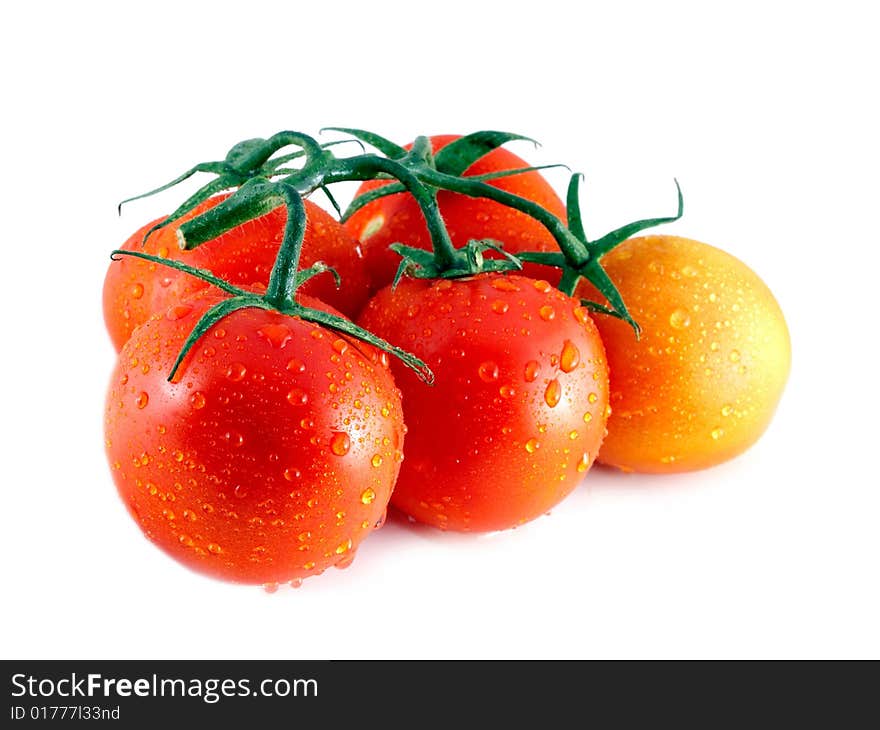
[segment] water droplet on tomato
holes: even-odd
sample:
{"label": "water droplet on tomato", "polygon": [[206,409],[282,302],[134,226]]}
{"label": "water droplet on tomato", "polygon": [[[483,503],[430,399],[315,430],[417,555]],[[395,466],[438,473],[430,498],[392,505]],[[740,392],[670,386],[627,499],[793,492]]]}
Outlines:
{"label": "water droplet on tomato", "polygon": [[485,361],[478,366],[478,375],[482,381],[489,383],[493,382],[499,378],[499,369],[496,363],[492,361]]}
{"label": "water droplet on tomato", "polygon": [[197,391],[192,394],[190,398],[190,403],[194,409],[202,409],[206,404],[206,398],[204,394]]}
{"label": "water droplet on tomato", "polygon": [[684,309],[678,308],[671,313],[669,317],[669,322],[672,327],[676,329],[683,329],[688,327],[691,322],[688,312]]}
{"label": "water droplet on tomato", "polygon": [[333,453],[338,456],[344,456],[349,452],[351,444],[350,438],[348,434],[344,432],[333,432],[330,441],[330,448]]}
{"label": "water droplet on tomato", "polygon": [[352,541],[350,538],[345,541],[341,543],[336,547],[335,552],[338,555],[344,554],[350,550],[352,546]]}
{"label": "water droplet on tomato", "polygon": [[533,285],[536,290],[542,293],[546,293],[550,291],[552,287],[548,281],[544,280],[536,280]]}
{"label": "water droplet on tomato", "polygon": [[275,582],[272,582],[263,584],[263,590],[269,594],[273,594],[277,592],[279,587],[279,584]]}
{"label": "water droplet on tomato", "polygon": [[306,368],[304,363],[297,358],[293,358],[289,360],[286,366],[286,370],[290,372],[297,373],[304,373]]}
{"label": "water droplet on tomato", "polygon": [[298,480],[301,476],[301,472],[298,468],[290,467],[284,470],[284,478],[288,481],[293,481]]}
{"label": "water droplet on tomato", "polygon": [[218,339],[222,339],[226,336],[226,332],[225,329],[221,328],[216,328],[214,331],[214,336]]}
{"label": "water droplet on tomato", "polygon": [[245,377],[247,370],[243,364],[235,362],[229,365],[226,372],[226,377],[233,382],[239,382]]}
{"label": "water droplet on tomato", "polygon": [[286,399],[291,405],[298,406],[305,406],[308,402],[308,394],[302,389],[294,386],[287,394]]}
{"label": "water droplet on tomato", "polygon": [[499,390],[500,395],[504,398],[511,398],[516,395],[516,391],[514,387],[509,385],[502,385]]}
{"label": "water droplet on tomato", "polygon": [[540,366],[538,362],[534,360],[531,360],[526,363],[524,370],[524,378],[526,382],[533,382],[536,380],[540,370]]}
{"label": "water droplet on tomato", "polygon": [[311,570],[315,568],[315,562],[311,561],[304,563],[303,568],[306,570]]}
{"label": "water droplet on tomato", "polygon": [[586,423],[590,423],[592,419],[592,413],[588,412],[585,412],[583,417],[583,421]]}
{"label": "water droplet on tomato", "polygon": [[528,453],[532,454],[536,452],[540,446],[539,442],[536,438],[532,438],[525,442],[525,448]]}
{"label": "water droplet on tomato", "polygon": [[223,438],[232,446],[237,448],[242,446],[244,442],[244,438],[243,435],[235,431],[230,430],[223,434]]}
{"label": "water droplet on tomato", "polygon": [[550,305],[543,305],[539,310],[539,315],[542,319],[546,321],[550,321],[554,319],[556,315],[555,309]]}
{"label": "water droplet on tomato", "polygon": [[145,408],[149,402],[149,396],[146,392],[142,391],[138,395],[135,402],[138,408],[141,409]]}
{"label": "water droplet on tomato", "polygon": [[721,414],[726,417],[731,415],[733,411],[733,407],[730,404],[726,404],[722,406],[721,410]]}
{"label": "water droplet on tomato", "polygon": [[491,285],[494,289],[501,291],[512,292],[521,291],[520,287],[515,283],[504,277],[499,277],[492,280]]}
{"label": "water droplet on tomato", "polygon": [[577,347],[569,340],[565,340],[560,357],[560,367],[562,371],[568,373],[573,371],[580,364],[580,353]]}
{"label": "water droplet on tomato", "polygon": [[336,338],[332,344],[332,349],[341,355],[345,354],[349,348],[349,344],[345,340],[341,338]]}
{"label": "water droplet on tomato", "polygon": [[590,392],[588,396],[588,402],[592,404],[596,403],[598,399],[598,395],[594,392]]}
{"label": "water droplet on tomato", "polygon": [[584,453],[578,462],[577,467],[577,471],[580,473],[586,472],[590,464],[589,457],[589,453]]}
{"label": "water droplet on tomato", "polygon": [[296,589],[301,587],[303,583],[303,580],[299,578],[296,578],[289,581],[289,584],[291,588]]}
{"label": "water droplet on tomato", "polygon": [[734,363],[738,362],[741,358],[740,352],[735,349],[730,352],[729,356],[729,360]]}
{"label": "water droplet on tomato", "polygon": [[292,335],[288,327],[283,324],[266,324],[258,329],[257,333],[268,341],[273,348],[283,349],[292,337]]}
{"label": "water droplet on tomato", "polygon": [[220,545],[216,543],[209,543],[207,547],[208,552],[214,555],[220,555],[223,551]]}
{"label": "water droplet on tomato", "polygon": [[374,524],[372,529],[376,530],[380,529],[385,523],[387,519],[387,508],[383,510],[383,511],[378,520]]}
{"label": "water droplet on tomato", "polygon": [[236,485],[233,491],[234,496],[238,498],[243,498],[247,496],[247,488],[243,485]]}
{"label": "water droplet on tomato", "polygon": [[577,439],[579,434],[577,430],[573,430],[569,432],[569,436],[570,440],[575,440]]}
{"label": "water droplet on tomato", "polygon": [[509,309],[509,304],[502,300],[497,300],[492,303],[491,307],[492,311],[498,314],[502,314],[506,313]]}
{"label": "water droplet on tomato", "polygon": [[193,306],[189,304],[176,304],[169,308],[166,313],[166,318],[172,321],[176,321],[186,317],[192,312]]}
{"label": "water droplet on tomato", "polygon": [[711,436],[713,440],[719,440],[724,434],[724,430],[721,428],[716,428],[711,431]]}
{"label": "water droplet on tomato", "polygon": [[372,466],[376,468],[380,467],[383,462],[383,457],[379,454],[375,454],[371,459]]}
{"label": "water droplet on tomato", "polygon": [[577,321],[581,324],[585,324],[589,318],[589,312],[587,308],[582,306],[575,306],[572,311],[573,315]]}
{"label": "water droplet on tomato", "polygon": [[136,283],[131,286],[130,291],[130,296],[134,299],[140,299],[144,293],[144,289],[143,285],[139,283]]}
{"label": "water droplet on tomato", "polygon": [[562,390],[559,381],[555,378],[548,383],[544,393],[544,399],[547,405],[552,408],[558,404],[562,395]]}
{"label": "water droplet on tomato", "polygon": [[417,304],[411,304],[406,311],[406,316],[409,318],[415,318],[418,314],[420,310],[420,306]]}

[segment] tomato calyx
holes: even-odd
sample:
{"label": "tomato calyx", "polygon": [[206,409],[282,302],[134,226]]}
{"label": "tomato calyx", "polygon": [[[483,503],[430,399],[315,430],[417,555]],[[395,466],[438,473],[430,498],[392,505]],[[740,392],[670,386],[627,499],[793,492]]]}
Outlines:
{"label": "tomato calyx", "polygon": [[433,373],[422,360],[338,315],[303,305],[296,301],[297,290],[308,280],[323,273],[333,273],[339,285],[339,276],[332,268],[319,261],[307,269],[299,271],[299,259],[306,226],[306,212],[302,197],[293,187],[280,183],[273,183],[272,194],[273,208],[280,202],[287,206],[288,216],[282,241],[271,273],[266,291],[262,294],[240,288],[204,269],[199,269],[178,261],[136,251],[116,249],[110,254],[113,261],[122,256],[130,256],[182,271],[215,286],[231,296],[210,307],[194,326],[184,343],[172,367],[167,379],[172,382],[187,354],[209,329],[231,313],[244,308],[256,308],[270,310],[318,324],[367,343],[398,358],[428,384],[433,383]]}
{"label": "tomato calyx", "polygon": [[589,310],[622,319],[630,325],[638,337],[640,328],[630,314],[617,288],[599,262],[602,257],[624,241],[643,230],[680,219],[683,214],[683,198],[679,182],[675,180],[678,204],[677,213],[672,216],[638,220],[620,227],[593,241],[587,239],[580,207],[579,184],[584,175],[576,173],[571,176],[566,197],[567,227],[572,235],[560,247],[560,252],[519,252],[520,261],[552,266],[561,270],[561,277],[558,287],[565,294],[573,296],[581,278],[586,279],[604,296],[611,306],[581,298],[581,304]]}

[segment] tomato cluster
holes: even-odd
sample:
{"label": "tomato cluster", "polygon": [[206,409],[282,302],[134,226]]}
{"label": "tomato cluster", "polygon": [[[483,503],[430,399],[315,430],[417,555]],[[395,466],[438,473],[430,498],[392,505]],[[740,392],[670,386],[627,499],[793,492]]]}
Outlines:
{"label": "tomato cluster", "polygon": [[[757,439],[769,423],[788,374],[790,347],[784,319],[769,290],[744,264],[717,249],[688,239],[654,236],[632,239],[601,255],[604,270],[583,259],[574,278],[559,261],[560,235],[578,252],[579,216],[565,206],[540,173],[481,132],[486,149],[457,173],[462,186],[484,180],[483,198],[456,184],[420,198],[416,187],[381,196],[391,166],[360,157],[351,179],[366,180],[356,196],[373,195],[341,223],[309,201],[291,209],[290,189],[275,186],[287,203],[237,212],[237,195],[207,197],[179,215],[143,227],[126,242],[107,272],[103,297],[106,326],[119,352],[105,408],[106,451],[118,492],[146,535],[165,551],[194,570],[232,581],[276,585],[350,564],[361,541],[382,523],[389,503],[418,521],[446,530],[485,531],[516,527],[547,512],[575,488],[596,460],[625,470],[678,471],[712,466],[739,454]],[[233,221],[196,249],[181,250],[188,224],[210,213]],[[445,270],[425,263],[432,247],[438,262],[437,220],[452,246]],[[460,138],[441,135],[430,140],[433,154]],[[340,275],[341,287],[325,272],[328,266]]]}

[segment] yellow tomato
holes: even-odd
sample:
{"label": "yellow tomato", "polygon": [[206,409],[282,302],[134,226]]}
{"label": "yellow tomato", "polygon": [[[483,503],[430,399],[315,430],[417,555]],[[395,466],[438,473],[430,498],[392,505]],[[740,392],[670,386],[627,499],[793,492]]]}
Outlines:
{"label": "yellow tomato", "polygon": [[[622,469],[644,472],[682,472],[710,467],[737,456],[751,446],[767,428],[781,396],[789,372],[791,355],[789,333],[781,310],[769,289],[753,271],[733,256],[702,242],[673,236],[651,236],[627,240],[603,258],[602,263],[618,287],[632,315],[643,329],[638,341],[628,324],[608,316],[595,317],[606,349],[610,372],[610,400],[612,411],[598,460]],[[585,286],[579,294],[596,300],[596,292]]]}

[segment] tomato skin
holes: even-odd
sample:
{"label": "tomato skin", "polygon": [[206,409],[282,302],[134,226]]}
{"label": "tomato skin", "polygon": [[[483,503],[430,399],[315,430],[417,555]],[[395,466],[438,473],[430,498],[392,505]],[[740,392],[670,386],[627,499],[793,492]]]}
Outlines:
{"label": "tomato skin", "polygon": [[[404,432],[399,393],[384,362],[370,346],[349,341],[311,323],[259,309],[238,310],[210,329],[186,359],[173,383],[165,381],[176,355],[198,317],[219,298],[207,293],[155,315],[135,330],[120,354],[108,392],[105,416],[106,451],[118,492],[147,537],[180,562],[197,571],[231,581],[260,584],[298,580],[320,572],[330,565],[349,563],[358,545],[381,521],[399,469]],[[333,310],[305,296],[304,303]]]}
{"label": "tomato skin", "polygon": [[427,387],[405,368],[392,363],[394,377],[404,396],[404,415],[408,428],[406,455],[391,503],[421,522],[443,529],[462,531],[500,530],[522,524],[548,511],[575,488],[597,454],[604,432],[608,399],[608,375],[603,348],[592,320],[578,303],[545,283],[518,276],[488,275],[453,281],[402,280],[395,291],[385,287],[367,304],[359,319],[361,325],[423,358],[435,373],[435,385]]}
{"label": "tomato skin", "polygon": [[[681,472],[711,467],[741,454],[765,432],[779,401],[790,369],[790,338],[783,315],[769,288],[745,264],[723,251],[695,240],[671,236],[650,236],[628,240],[601,260],[634,318],[643,328],[639,342],[627,324],[609,317],[597,317],[596,322],[606,348],[611,374],[611,415],[599,458],[602,463],[640,472]],[[597,293],[586,286],[578,293],[596,299]]]}
{"label": "tomato skin", "polygon": [[[345,228],[361,242],[372,281],[372,292],[392,283],[401,258],[387,247],[396,242],[429,250],[431,242],[420,208],[409,193],[399,193],[376,200],[366,205],[344,223]],[[559,248],[550,234],[540,223],[524,213],[487,199],[472,198],[447,191],[440,191],[437,197],[438,205],[454,245],[459,248],[472,239],[493,239],[503,242],[505,250],[514,253],[524,251],[555,251]],[[488,181],[491,185],[536,202],[564,221],[566,208],[554,190],[539,172],[535,171]],[[529,163],[503,148],[497,148],[478,160],[466,171],[466,175],[479,175],[498,171],[528,167]],[[437,135],[430,138],[435,153],[460,135]],[[525,275],[548,276],[548,269],[527,263],[524,269]],[[390,183],[383,181],[367,181],[360,186],[356,195]]]}
{"label": "tomato skin", "polygon": [[[190,251],[181,251],[177,241],[178,224],[173,224],[154,232],[142,246],[144,235],[159,219],[142,227],[123,244],[122,249],[162,256],[208,270],[233,284],[249,288],[256,284],[266,285],[280,245],[286,220],[286,208],[280,207],[263,216],[241,225]],[[211,285],[187,274],[131,257],[123,257],[109,266],[104,282],[103,305],[105,322],[112,341],[118,352],[131,335],[133,329],[152,315]],[[301,288],[302,293],[319,298],[349,316],[353,316],[363,305],[370,292],[360,246],[337,221],[315,204],[306,200],[307,226],[302,250],[301,267],[305,268],[320,260],[335,268],[342,278],[342,285],[338,290],[330,273],[316,277]],[[213,207],[229,195],[220,195],[206,201],[182,218],[182,223]]]}

